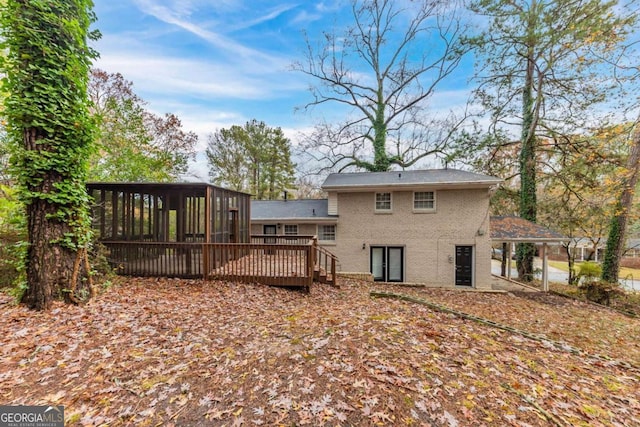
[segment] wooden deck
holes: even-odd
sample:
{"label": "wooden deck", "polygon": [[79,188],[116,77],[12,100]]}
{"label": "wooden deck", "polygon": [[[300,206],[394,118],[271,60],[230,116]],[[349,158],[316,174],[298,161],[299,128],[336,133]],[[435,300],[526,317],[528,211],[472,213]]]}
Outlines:
{"label": "wooden deck", "polygon": [[[266,243],[191,243],[135,242],[102,242],[108,249],[107,259],[118,274],[138,276],[197,278],[255,282],[278,286],[309,287],[314,280],[335,285],[336,258],[330,253],[317,245],[315,238],[281,239],[271,235]],[[251,241],[260,241],[261,237]]]}
{"label": "wooden deck", "polygon": [[226,263],[210,272],[209,278],[214,279],[236,280],[247,282],[258,282],[271,285],[290,286],[309,286],[309,268],[307,262],[307,254],[286,249],[278,251],[258,249],[243,257]]}

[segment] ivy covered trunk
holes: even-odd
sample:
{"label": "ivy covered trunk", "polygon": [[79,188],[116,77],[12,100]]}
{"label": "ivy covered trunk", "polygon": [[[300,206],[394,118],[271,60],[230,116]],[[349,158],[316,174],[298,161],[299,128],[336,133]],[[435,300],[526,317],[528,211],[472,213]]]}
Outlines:
{"label": "ivy covered trunk", "polygon": [[88,197],[85,187],[87,162],[92,145],[95,127],[88,113],[87,86],[91,61],[95,54],[87,45],[87,38],[95,38],[98,34],[89,35],[88,28],[95,18],[91,10],[92,0],[63,0],[52,2],[7,0],[0,18],[0,41],[6,55],[0,60],[6,77],[3,82],[3,89],[8,95],[5,101],[5,115],[11,151],[11,168],[19,188],[19,195],[26,209],[28,238],[27,257],[25,261],[26,277],[26,289],[22,299],[29,307],[42,310],[50,307],[53,300],[59,298],[69,302],[77,302],[90,298],[91,290],[87,249],[90,239],[90,219],[88,213]]}
{"label": "ivy covered trunk", "polygon": [[[49,309],[54,299],[62,299],[66,302],[76,303],[88,299],[92,292],[85,254],[85,248],[78,244],[78,238],[68,215],[61,215],[61,211],[81,212],[87,208],[82,204],[73,207],[73,202],[63,208],[58,204],[46,198],[33,198],[26,206],[28,238],[26,269],[28,286],[21,300],[30,307],[40,310]],[[40,179],[33,179],[34,185],[30,185],[29,192],[35,194],[56,194],[66,178],[56,171],[49,171],[41,174]],[[37,156],[47,156],[55,148],[48,145],[41,132],[36,129],[29,129],[24,132],[24,140],[26,157]]]}
{"label": "ivy covered trunk", "polygon": [[621,179],[622,185],[622,192],[620,198],[617,202],[615,212],[610,224],[602,270],[602,279],[610,283],[617,283],[619,276],[620,260],[622,257],[625,249],[626,235],[626,231],[629,214],[633,206],[633,202],[640,166],[640,125],[636,125],[636,129],[634,133],[631,147],[626,166],[626,170]]}
{"label": "ivy covered trunk", "polygon": [[[519,161],[521,188],[519,210],[520,217],[533,222],[537,221],[536,170],[536,138],[535,131],[538,119],[538,109],[539,103],[534,99],[535,51],[536,41],[535,30],[537,26],[536,19],[536,1],[533,1],[529,12],[528,27],[528,34],[526,42],[527,51],[525,80],[523,85],[522,104],[521,150]],[[516,259],[519,279],[527,282],[533,280],[533,260],[535,253],[535,245],[531,243],[520,243],[517,247]]]}

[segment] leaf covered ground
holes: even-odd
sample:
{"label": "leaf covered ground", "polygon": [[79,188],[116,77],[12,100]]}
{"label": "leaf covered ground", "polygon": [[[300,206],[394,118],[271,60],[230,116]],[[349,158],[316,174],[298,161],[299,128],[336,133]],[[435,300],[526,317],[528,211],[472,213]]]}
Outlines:
{"label": "leaf covered ground", "polygon": [[[253,285],[220,282],[119,278],[113,287],[82,308],[57,304],[50,313],[38,313],[10,304],[10,297],[0,297],[0,401],[4,404],[64,404],[66,425],[213,426],[290,425],[525,426],[623,426],[640,425],[640,320],[586,304],[551,295],[521,295],[384,287],[357,281],[342,281],[340,289],[314,284],[310,293]],[[567,348],[434,310],[420,304],[370,296],[369,291],[379,289],[418,297],[565,343]]]}

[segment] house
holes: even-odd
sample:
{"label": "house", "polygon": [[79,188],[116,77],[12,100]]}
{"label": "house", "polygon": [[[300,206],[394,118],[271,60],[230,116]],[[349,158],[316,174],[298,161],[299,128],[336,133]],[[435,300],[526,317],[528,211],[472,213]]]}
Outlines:
{"label": "house", "polygon": [[321,200],[251,201],[251,232],[277,235],[316,234],[320,243],[339,258],[338,272],[371,273],[376,281],[423,283],[444,286],[456,286],[490,288],[490,268],[491,242],[489,232],[489,202],[491,189],[503,181],[499,178],[453,169],[422,170],[366,173],[330,174],[321,186],[329,198]]}

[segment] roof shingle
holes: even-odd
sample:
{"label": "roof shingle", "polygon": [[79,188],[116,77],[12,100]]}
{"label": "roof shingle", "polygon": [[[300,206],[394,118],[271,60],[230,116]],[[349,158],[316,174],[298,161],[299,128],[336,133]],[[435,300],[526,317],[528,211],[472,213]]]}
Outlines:
{"label": "roof shingle", "polygon": [[453,169],[431,169],[429,170],[417,170],[382,172],[344,173],[335,173],[328,176],[322,185],[322,189],[342,189],[358,187],[385,187],[389,186],[400,187],[408,187],[420,185],[469,187],[478,186],[489,187],[501,183],[502,179],[491,176],[465,171]]}
{"label": "roof shingle", "polygon": [[273,220],[296,219],[317,219],[336,218],[328,215],[328,203],[327,199],[304,199],[300,200],[251,200],[251,220]]}
{"label": "roof shingle", "polygon": [[557,242],[570,240],[564,236],[557,232],[522,218],[515,216],[492,216],[490,219],[490,236],[493,241],[502,242]]}

